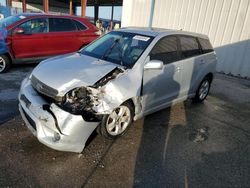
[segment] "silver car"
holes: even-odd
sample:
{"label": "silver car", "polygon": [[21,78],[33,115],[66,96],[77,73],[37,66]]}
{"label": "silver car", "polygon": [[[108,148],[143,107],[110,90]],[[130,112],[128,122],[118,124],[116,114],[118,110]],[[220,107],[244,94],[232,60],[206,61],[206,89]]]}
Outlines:
{"label": "silver car", "polygon": [[100,134],[111,139],[123,135],[128,129],[132,122],[144,116],[190,98],[197,102],[201,102],[207,97],[216,67],[217,58],[207,36],[199,34],[173,30],[141,28],[124,28],[108,33],[77,52],[48,59],[40,63],[33,71],[30,76],[22,82],[19,98],[19,107],[21,115],[27,126],[38,139],[42,143],[54,149],[63,151],[80,152],[84,149],[86,141],[92,132],[97,129]]}

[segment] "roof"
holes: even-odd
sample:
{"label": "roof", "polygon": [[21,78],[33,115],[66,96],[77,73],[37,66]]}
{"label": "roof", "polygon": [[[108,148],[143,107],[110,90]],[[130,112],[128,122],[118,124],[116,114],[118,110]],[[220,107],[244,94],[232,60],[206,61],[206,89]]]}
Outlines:
{"label": "roof", "polygon": [[54,14],[40,13],[19,13],[21,14],[17,14],[17,16],[34,17],[39,16],[45,16],[58,17],[62,17],[75,18],[73,17],[77,18],[86,19],[88,18],[84,18],[77,16],[71,15],[73,16],[66,14]]}
{"label": "roof", "polygon": [[206,35],[202,34],[196,33],[180,30],[167,29],[163,28],[159,28],[141,27],[125,27],[118,30],[128,32],[134,33],[155,37],[161,34],[173,34],[186,35],[198,37],[207,39],[208,37]]}
{"label": "roof", "polygon": [[42,13],[19,13],[21,14],[17,14],[17,16],[25,16],[26,17],[31,16],[42,15]]}

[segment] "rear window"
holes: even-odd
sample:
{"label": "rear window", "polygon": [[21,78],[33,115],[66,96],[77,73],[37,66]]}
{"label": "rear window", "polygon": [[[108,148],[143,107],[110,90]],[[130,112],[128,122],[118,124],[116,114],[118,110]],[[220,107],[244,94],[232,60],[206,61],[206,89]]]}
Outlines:
{"label": "rear window", "polygon": [[49,31],[52,32],[59,32],[76,31],[77,29],[77,28],[75,24],[71,19],[57,18],[50,18],[49,21]]}
{"label": "rear window", "polygon": [[203,53],[207,53],[212,52],[214,51],[212,46],[209,40],[200,38],[198,39],[202,49]]}
{"label": "rear window", "polygon": [[192,57],[198,55],[202,54],[201,53],[201,49],[200,51],[199,45],[196,39],[197,38],[185,36],[181,36],[180,39],[181,48],[182,52],[182,58],[187,58]]}

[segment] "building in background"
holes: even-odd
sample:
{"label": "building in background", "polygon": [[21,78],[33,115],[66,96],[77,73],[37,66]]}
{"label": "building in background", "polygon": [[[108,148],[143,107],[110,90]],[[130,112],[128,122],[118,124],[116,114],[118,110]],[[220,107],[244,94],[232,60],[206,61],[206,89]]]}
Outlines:
{"label": "building in background", "polygon": [[[69,3],[62,2],[58,1],[51,1],[51,6],[49,6],[49,11],[50,13],[54,13],[69,14]],[[25,8],[27,12],[42,12],[44,11],[43,0],[37,1],[38,0],[28,1],[26,0],[26,8]],[[12,8],[17,9],[22,11],[23,7],[23,3],[22,0],[12,0],[11,5]]]}
{"label": "building in background", "polygon": [[[45,12],[45,8],[46,8],[44,5],[45,1],[43,0],[18,0],[0,0],[0,15],[4,15],[0,18],[4,18],[6,17],[24,12],[31,12],[40,13]],[[59,2],[52,0],[52,6],[50,6],[48,11],[51,13],[60,14],[69,14],[70,12],[69,6],[68,3],[60,2]]]}
{"label": "building in background", "polygon": [[250,78],[250,0],[132,0],[123,0],[122,26],[143,26],[147,27],[151,25],[155,27],[183,30],[200,33],[207,34],[216,50],[218,57],[218,62],[217,71],[235,75],[236,76],[246,77]]}
{"label": "building in background", "polygon": [[[120,19],[116,19],[121,17],[122,0],[0,0],[0,4],[4,11],[0,10],[0,18],[2,13],[7,9],[9,14],[3,14],[3,17],[6,17],[10,15],[17,14],[23,12],[42,12],[56,14],[67,14],[80,16],[85,17],[87,13],[91,12],[91,15],[88,15],[90,20],[94,23],[98,20],[102,19],[102,22],[108,22],[107,26],[109,24],[111,29],[116,23],[120,24]],[[105,17],[99,17],[103,15]]]}
{"label": "building in background", "polygon": [[[7,7],[11,7],[12,9],[16,9],[21,11],[22,12],[46,12],[58,14],[74,14],[75,12],[76,6],[81,6],[82,3],[84,8],[85,7],[83,11],[85,11],[86,7],[86,1],[88,0],[77,0],[79,1],[73,0],[6,0],[6,3],[4,3]],[[0,1],[4,1],[5,0],[0,0]]]}

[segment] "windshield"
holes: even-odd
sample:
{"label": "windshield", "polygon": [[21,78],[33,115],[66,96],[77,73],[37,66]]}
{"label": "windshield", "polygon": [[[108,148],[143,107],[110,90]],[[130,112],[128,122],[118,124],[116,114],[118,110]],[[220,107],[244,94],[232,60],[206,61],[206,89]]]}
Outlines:
{"label": "windshield", "polygon": [[25,18],[26,17],[21,15],[17,15],[15,16],[11,16],[4,19],[0,20],[0,27],[8,27],[8,26],[13,24],[18,21]]}
{"label": "windshield", "polygon": [[123,32],[118,31],[114,31],[107,34],[102,37],[86,47],[81,51],[82,54],[109,61],[113,63],[118,64],[124,66],[128,68],[132,68],[135,63],[136,62],[153,39],[152,37],[133,33]]}

